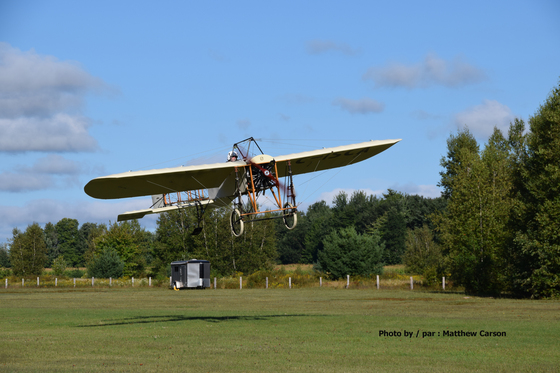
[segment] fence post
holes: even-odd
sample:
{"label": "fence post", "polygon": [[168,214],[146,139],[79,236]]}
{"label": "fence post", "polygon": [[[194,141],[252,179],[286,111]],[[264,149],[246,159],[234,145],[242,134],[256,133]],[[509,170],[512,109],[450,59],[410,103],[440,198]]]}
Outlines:
{"label": "fence post", "polygon": [[291,280],[291,277],[289,277],[289,286],[290,290],[292,286]]}
{"label": "fence post", "polygon": [[242,289],[242,278],[240,275],[240,289]]}
{"label": "fence post", "polygon": [[40,284],[39,277],[37,277],[37,286],[41,285]]}
{"label": "fence post", "polygon": [[379,275],[377,275],[377,280],[376,285],[377,283],[377,288],[379,291]]}
{"label": "fence post", "polygon": [[6,277],[5,282],[5,287],[7,290],[8,286],[8,280]]}
{"label": "fence post", "polygon": [[112,286],[112,277],[110,277],[110,286]]}
{"label": "fence post", "polygon": [[57,285],[57,278],[55,278],[55,288]]}
{"label": "fence post", "polygon": [[413,277],[410,277],[410,289],[413,290]]}
{"label": "fence post", "polygon": [[349,280],[350,276],[348,274],[347,276],[347,283],[346,287],[348,290],[349,286]]}
{"label": "fence post", "polygon": [[214,289],[217,289],[217,279],[215,276],[214,281]]}
{"label": "fence post", "polygon": [[76,278],[73,279],[74,287],[76,287]]}
{"label": "fence post", "polygon": [[443,276],[442,281],[443,290],[445,290],[445,276],[444,278]]}
{"label": "fence post", "polygon": [[24,287],[24,278],[22,278],[22,287]]}
{"label": "fence post", "polygon": [[94,285],[94,277],[92,277],[92,288]]}
{"label": "fence post", "polygon": [[132,288],[134,285],[134,277],[132,277]]}
{"label": "fence post", "polygon": [[170,275],[169,280],[169,285],[172,286],[172,278]]}
{"label": "fence post", "polygon": [[268,289],[268,277],[266,277],[266,289]]}
{"label": "fence post", "polygon": [[151,277],[149,277],[149,285],[151,288]]}
{"label": "fence post", "polygon": [[322,287],[322,277],[320,277],[320,287]]}

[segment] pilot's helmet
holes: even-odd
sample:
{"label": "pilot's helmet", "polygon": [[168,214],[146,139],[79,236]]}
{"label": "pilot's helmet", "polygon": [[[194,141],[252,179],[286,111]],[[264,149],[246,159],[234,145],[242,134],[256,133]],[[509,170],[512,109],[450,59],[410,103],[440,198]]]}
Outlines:
{"label": "pilot's helmet", "polygon": [[234,157],[236,158],[236,160],[239,158],[237,153],[234,151],[230,151],[228,154],[227,161],[231,161],[231,158]]}

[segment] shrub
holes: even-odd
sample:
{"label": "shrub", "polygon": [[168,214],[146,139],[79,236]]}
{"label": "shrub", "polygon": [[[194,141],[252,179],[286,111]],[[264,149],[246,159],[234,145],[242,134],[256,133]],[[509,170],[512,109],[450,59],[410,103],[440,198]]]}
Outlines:
{"label": "shrub", "polygon": [[432,285],[439,282],[443,274],[444,261],[442,252],[440,247],[434,242],[432,233],[428,226],[424,225],[423,227],[408,231],[406,239],[406,251],[403,260],[406,266],[406,271],[424,275],[427,285]]}
{"label": "shrub", "polygon": [[73,269],[71,270],[67,270],[64,272],[64,276],[71,278],[82,278],[86,273],[85,271],[78,269]]}
{"label": "shrub", "polygon": [[118,278],[123,276],[124,262],[120,257],[118,253],[115,249],[108,247],[103,250],[100,254],[94,256],[94,257],[88,266],[88,277],[107,278],[111,277],[114,278]]}
{"label": "shrub", "polygon": [[343,278],[347,275],[358,275],[367,276],[371,274],[381,274],[383,270],[382,256],[384,247],[377,232],[371,235],[366,234],[362,235],[357,233],[353,226],[333,231],[323,240],[324,249],[318,255],[319,262],[321,268],[335,279]]}
{"label": "shrub", "polygon": [[4,279],[3,278],[12,276],[12,272],[11,269],[7,268],[0,268],[0,279]]}
{"label": "shrub", "polygon": [[67,266],[67,263],[62,255],[61,255],[54,260],[52,265],[53,273],[58,276],[63,275],[63,274],[66,270]]}

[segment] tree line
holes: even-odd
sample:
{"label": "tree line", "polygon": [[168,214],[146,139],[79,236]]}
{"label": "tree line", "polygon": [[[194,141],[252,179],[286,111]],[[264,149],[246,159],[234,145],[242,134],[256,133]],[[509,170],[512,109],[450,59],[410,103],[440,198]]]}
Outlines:
{"label": "tree line", "polygon": [[[316,202],[298,215],[298,227],[286,231],[281,218],[246,224],[246,232],[238,239],[231,234],[229,226],[229,207],[208,210],[199,223],[194,211],[186,209],[159,215],[155,232],[146,231],[135,221],[108,224],[85,223],[80,227],[75,219],[63,219],[55,224],[47,223],[43,229],[36,222],[22,232],[15,228],[9,244],[0,248],[0,266],[12,265],[14,274],[35,274],[47,265],[87,266],[90,273],[112,273],[135,277],[147,273],[156,276],[168,276],[170,261],[195,258],[210,260],[214,274],[228,275],[240,272],[249,274],[261,269],[269,269],[275,263],[308,263],[335,279],[349,274],[366,276],[382,272],[383,265],[404,263],[410,272],[422,274],[428,283],[438,282],[443,275],[470,293],[495,295],[505,292],[519,296],[540,298],[560,296],[560,99],[560,88],[556,87],[527,124],[516,118],[506,134],[495,128],[487,143],[481,146],[466,126],[447,139],[447,154],[442,157],[439,187],[443,188],[442,197],[430,198],[389,190],[379,198],[359,191],[349,195],[340,191],[330,206],[324,201]],[[202,229],[200,235],[191,235],[199,225]]]}
{"label": "tree line", "polygon": [[448,152],[441,160],[442,169],[440,186],[444,188],[443,195],[448,200],[447,208],[435,218],[435,228],[444,256],[440,263],[440,269],[449,272],[456,283],[465,287],[467,292],[477,293],[498,294],[505,291],[519,296],[539,298],[544,297],[558,297],[560,292],[560,86],[553,89],[546,100],[528,121],[528,128],[523,120],[517,118],[510,125],[507,135],[496,128],[482,149],[468,129],[464,128],[447,140]]}
{"label": "tree line", "polygon": [[[282,218],[246,224],[245,233],[240,237],[232,236],[229,224],[230,208],[209,209],[199,223],[195,211],[184,209],[159,215],[155,232],[146,231],[136,220],[108,224],[85,223],[80,226],[76,219],[64,218],[55,224],[47,223],[44,228],[34,222],[23,232],[15,228],[8,246],[0,249],[0,266],[11,266],[15,275],[39,275],[44,267],[87,267],[89,274],[95,277],[141,276],[146,274],[163,277],[168,275],[171,261],[196,258],[210,260],[215,274],[228,275],[241,272],[247,274],[263,269],[270,269],[277,263],[310,263],[335,278],[348,274],[361,275],[381,273],[382,264],[401,264],[405,248],[406,231],[427,225],[433,226],[428,216],[445,208],[446,201],[442,198],[431,199],[390,190],[380,198],[358,190],[350,196],[341,191],[334,199],[332,208],[324,201],[315,202],[304,212],[298,212],[298,226],[292,230],[285,229]],[[202,229],[199,235],[191,234],[199,225]]]}
{"label": "tree line", "polygon": [[251,273],[260,269],[271,268],[276,258],[276,228],[271,220],[247,225],[245,234],[241,238],[232,237],[229,226],[229,212],[227,207],[208,211],[200,222],[203,229],[199,235],[192,235],[193,231],[199,224],[195,213],[187,209],[161,214],[158,219],[156,232],[151,232],[141,227],[137,220],[106,224],[85,223],[80,226],[76,219],[64,218],[55,224],[47,223],[43,229],[38,223],[30,224],[24,232],[14,227],[9,243],[0,247],[0,267],[11,267],[14,275],[23,276],[40,275],[45,267],[87,267],[88,274],[95,277],[111,277],[152,275],[162,277],[169,276],[171,261],[198,258],[209,259],[216,274],[232,274],[238,272]]}

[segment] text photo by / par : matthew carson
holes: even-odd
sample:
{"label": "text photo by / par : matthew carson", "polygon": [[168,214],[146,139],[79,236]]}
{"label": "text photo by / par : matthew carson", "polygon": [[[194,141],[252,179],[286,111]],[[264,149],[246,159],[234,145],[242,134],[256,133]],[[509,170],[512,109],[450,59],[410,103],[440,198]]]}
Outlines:
{"label": "text photo by / par : matthew carson", "polygon": [[412,331],[393,331],[379,330],[379,337],[406,337],[410,338],[414,337],[417,338],[421,337],[421,338],[441,336],[448,337],[506,337],[507,335],[505,331],[490,331],[480,330],[479,332],[475,331],[469,331],[457,330],[453,331],[447,330],[435,332],[433,331],[423,331],[417,330],[416,332]]}

